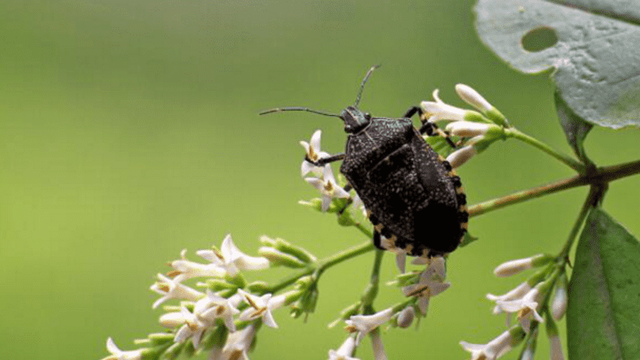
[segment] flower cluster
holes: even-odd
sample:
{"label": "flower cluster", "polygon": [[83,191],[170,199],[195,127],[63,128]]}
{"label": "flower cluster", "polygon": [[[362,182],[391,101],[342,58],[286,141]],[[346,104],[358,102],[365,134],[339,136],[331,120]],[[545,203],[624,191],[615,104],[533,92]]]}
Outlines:
{"label": "flower cluster", "polygon": [[[551,345],[551,360],[557,360],[564,359],[556,325],[554,321],[560,320],[564,315],[567,304],[567,281],[563,261],[557,262],[555,257],[545,254],[505,262],[498,266],[494,272],[496,276],[503,277],[511,276],[533,268],[543,268],[511,290],[501,295],[487,294],[487,298],[494,302],[493,314],[507,313],[507,326],[509,326],[512,315],[516,317],[518,324],[513,326],[508,330],[487,344],[479,345],[460,342],[464,349],[472,353],[472,359],[497,359],[517,345],[526,338],[528,344],[523,353],[527,356],[532,357],[535,350],[535,343],[538,332],[537,327],[539,323],[545,323],[547,332]],[[552,298],[551,294],[555,287],[555,293]],[[545,315],[544,319],[541,314]]]}
{"label": "flower cluster", "polygon": [[459,84],[454,88],[461,99],[479,111],[458,108],[443,102],[438,95],[438,89],[433,92],[434,101],[422,101],[421,106],[425,113],[423,120],[436,124],[442,121],[451,121],[445,126],[445,131],[450,134],[462,138],[463,147],[450,154],[447,159],[453,168],[459,167],[474,156],[480,153],[497,140],[505,137],[504,129],[510,127],[506,118],[474,89],[464,84]]}
{"label": "flower cluster", "polygon": [[[203,263],[188,260],[183,249],[180,259],[170,262],[172,269],[167,275],[158,274],[156,283],[150,289],[162,296],[152,306],[156,308],[168,301],[179,300],[179,305],[165,306],[166,313],[160,316],[159,322],[164,327],[170,329],[170,333],[152,335],[138,343],[146,343],[151,346],[131,351],[121,351],[109,337],[106,349],[112,354],[104,360],[122,360],[153,359],[162,356],[174,358],[180,354],[198,351],[210,351],[212,359],[246,359],[255,335],[262,324],[272,328],[278,327],[273,315],[274,311],[296,302],[306,294],[308,286],[299,286],[295,289],[275,296],[268,290],[268,285],[261,282],[247,284],[242,272],[252,270],[259,270],[278,265],[293,267],[305,266],[316,261],[315,257],[302,248],[292,245],[281,239],[271,239],[265,236],[261,240],[260,257],[249,256],[238,249],[228,234],[223,241],[221,247],[198,251],[195,253],[207,262]],[[202,291],[186,285],[185,281],[193,278],[207,279],[196,284]]]}

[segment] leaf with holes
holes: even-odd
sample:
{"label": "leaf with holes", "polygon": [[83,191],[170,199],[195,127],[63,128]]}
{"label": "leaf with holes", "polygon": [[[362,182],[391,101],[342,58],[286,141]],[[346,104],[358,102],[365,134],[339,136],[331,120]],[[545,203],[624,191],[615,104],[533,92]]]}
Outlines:
{"label": "leaf with holes", "polygon": [[569,108],[578,116],[592,124],[616,129],[631,125],[640,126],[640,0],[478,0],[475,10],[477,15],[477,30],[482,40],[498,55],[516,69],[528,73],[537,73],[554,68],[552,75],[560,95]]}
{"label": "leaf with holes", "polygon": [[573,272],[569,288],[569,300],[567,312],[567,332],[570,359],[639,359],[640,352],[640,243],[623,227],[602,210],[596,208],[588,217],[578,244]]}

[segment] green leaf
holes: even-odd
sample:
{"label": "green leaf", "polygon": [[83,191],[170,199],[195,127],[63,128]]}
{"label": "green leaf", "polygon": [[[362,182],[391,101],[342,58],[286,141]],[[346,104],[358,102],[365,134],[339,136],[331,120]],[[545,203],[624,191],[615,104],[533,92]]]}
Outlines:
{"label": "green leaf", "polygon": [[562,98],[573,112],[591,124],[617,129],[627,126],[640,126],[640,45],[640,0],[478,0],[476,8],[478,33],[482,40],[499,56],[514,68],[526,73],[539,73],[553,68],[552,77]]}
{"label": "green leaf", "polygon": [[583,145],[584,140],[591,129],[592,129],[593,125],[585,121],[571,110],[556,91],[555,98],[556,108],[560,122],[565,132],[567,140],[578,157],[587,164],[592,163],[586,155]]}
{"label": "green leaf", "polygon": [[567,314],[567,325],[569,354],[571,359],[640,359],[640,243],[629,232],[602,210],[594,209],[588,217],[579,241],[572,277],[569,288],[569,300]]}

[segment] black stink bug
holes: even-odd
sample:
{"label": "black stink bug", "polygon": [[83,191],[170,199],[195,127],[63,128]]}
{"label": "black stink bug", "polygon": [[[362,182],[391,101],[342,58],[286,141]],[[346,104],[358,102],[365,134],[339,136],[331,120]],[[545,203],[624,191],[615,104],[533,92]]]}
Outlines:
{"label": "black stink bug", "polygon": [[[415,106],[410,108],[402,118],[389,118],[373,117],[357,108],[366,82],[376,67],[372,67],[367,73],[361,85],[355,104],[346,108],[338,115],[301,107],[278,108],[265,111],[260,114],[284,111],[305,111],[343,119],[345,132],[349,134],[345,152],[315,161],[307,160],[317,166],[323,166],[331,162],[342,160],[340,171],[349,180],[345,190],[354,189],[364,204],[369,219],[374,226],[374,243],[376,247],[393,251],[400,249],[413,256],[442,256],[454,251],[460,243],[467,229],[468,215],[465,195],[459,177],[448,162],[428,145],[422,135],[444,134],[434,124],[427,121],[421,108]],[[411,116],[419,114],[422,125],[419,130],[412,125]],[[381,235],[387,239],[382,241]]]}

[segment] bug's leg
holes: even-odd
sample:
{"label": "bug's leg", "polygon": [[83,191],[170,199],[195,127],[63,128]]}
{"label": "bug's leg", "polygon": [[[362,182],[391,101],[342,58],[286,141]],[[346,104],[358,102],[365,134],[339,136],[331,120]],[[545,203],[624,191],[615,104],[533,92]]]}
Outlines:
{"label": "bug's leg", "polygon": [[410,118],[417,113],[419,116],[422,125],[419,130],[420,133],[430,136],[438,135],[443,137],[452,148],[456,148],[456,146],[453,142],[449,137],[447,133],[438,128],[436,124],[428,121],[424,116],[424,111],[418,106],[413,106],[407,110],[403,117],[406,118]]}
{"label": "bug's leg", "polygon": [[373,243],[375,247],[381,250],[385,250],[381,245],[381,235],[379,231],[374,230],[373,237]]}
{"label": "bug's leg", "polygon": [[410,118],[416,114],[417,113],[419,113],[421,115],[423,114],[423,110],[418,106],[412,106],[407,110],[403,116],[403,118]]}
{"label": "bug's leg", "polygon": [[313,165],[321,167],[329,163],[342,160],[345,158],[345,153],[341,153],[325,158],[321,158],[316,161],[314,161],[310,159],[305,155],[305,160]]}

